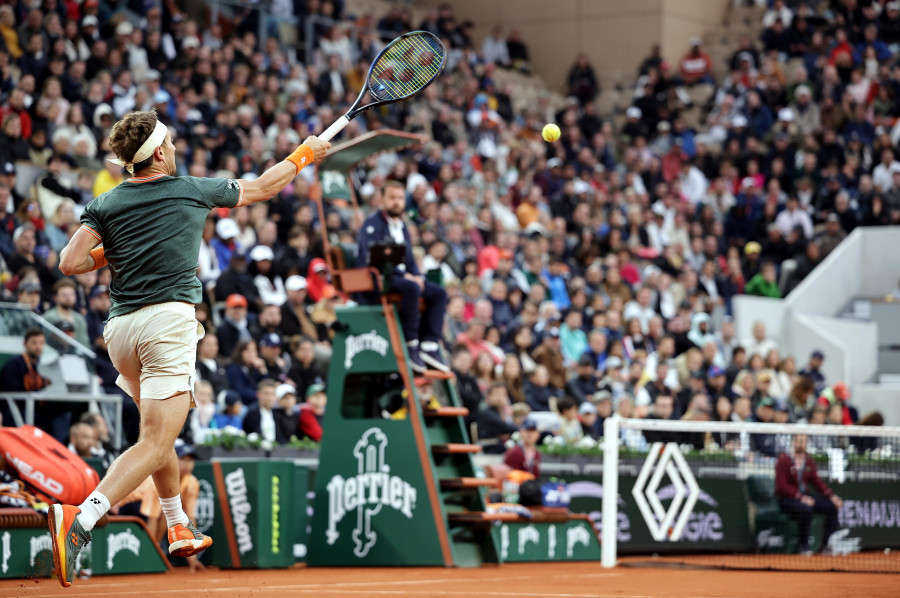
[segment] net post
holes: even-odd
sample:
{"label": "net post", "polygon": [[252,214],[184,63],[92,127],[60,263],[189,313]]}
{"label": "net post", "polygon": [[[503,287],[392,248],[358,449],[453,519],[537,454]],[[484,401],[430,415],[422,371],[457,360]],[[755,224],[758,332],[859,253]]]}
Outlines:
{"label": "net post", "polygon": [[604,419],[603,448],[603,487],[602,520],[601,553],[601,563],[603,568],[611,568],[615,566],[617,549],[616,543],[618,515],[617,511],[618,485],[618,466],[619,426],[618,416],[613,415]]}

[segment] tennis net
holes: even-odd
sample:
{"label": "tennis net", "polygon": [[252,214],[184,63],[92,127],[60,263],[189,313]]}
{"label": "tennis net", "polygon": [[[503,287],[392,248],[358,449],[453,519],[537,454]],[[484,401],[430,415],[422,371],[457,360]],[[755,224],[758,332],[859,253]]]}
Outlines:
{"label": "tennis net", "polygon": [[882,427],[675,421],[611,417],[604,421],[602,507],[603,564],[607,566],[629,562],[651,562],[728,568],[900,572],[900,428]]}

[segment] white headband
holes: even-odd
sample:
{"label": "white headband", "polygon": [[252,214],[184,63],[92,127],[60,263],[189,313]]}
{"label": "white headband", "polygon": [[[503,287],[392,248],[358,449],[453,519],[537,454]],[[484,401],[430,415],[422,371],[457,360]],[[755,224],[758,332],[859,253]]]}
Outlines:
{"label": "white headband", "polygon": [[135,163],[139,163],[152,156],[155,150],[162,145],[168,132],[168,128],[158,119],[154,130],[148,138],[136,152],[130,163],[117,158],[107,160],[111,162],[127,169],[130,174],[134,174],[133,168]]}

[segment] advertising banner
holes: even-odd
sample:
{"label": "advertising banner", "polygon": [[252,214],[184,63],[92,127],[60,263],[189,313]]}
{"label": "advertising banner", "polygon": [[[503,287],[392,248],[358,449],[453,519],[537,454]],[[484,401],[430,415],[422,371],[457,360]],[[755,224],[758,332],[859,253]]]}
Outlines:
{"label": "advertising banner", "polygon": [[[632,493],[637,478],[622,476],[619,481],[617,537],[620,554],[655,553],[660,554],[697,551],[768,552],[789,552],[796,544],[796,526],[777,509],[753,522],[750,515],[760,511],[761,506],[750,502],[746,480],[698,478],[699,494],[678,540],[654,540],[651,528],[659,523],[654,519],[649,525]],[[831,485],[833,489],[844,501],[839,513],[839,527],[830,542],[837,552],[847,553],[895,546],[900,529],[900,482],[852,482]],[[587,513],[594,522],[598,533],[602,528],[602,479],[598,476],[581,476],[567,479],[572,511]],[[664,511],[668,511],[678,490],[672,483],[663,483],[654,493]],[[813,545],[821,537],[822,517],[814,518],[812,530]],[[682,501],[672,519],[676,520],[685,506]]]}
{"label": "advertising banner", "polygon": [[[678,541],[654,541],[650,528],[631,493],[637,478],[621,476],[619,482],[617,537],[620,554],[682,552],[687,550],[730,551],[745,549],[752,545],[747,497],[744,483],[739,480],[698,479],[699,493]],[[567,479],[571,501],[569,509],[574,512],[587,513],[594,522],[599,534],[602,527],[602,478],[583,476]],[[678,489],[670,483],[653,489],[653,493],[664,509],[669,509]],[[683,501],[678,507],[684,509]],[[673,518],[678,519],[679,511]]]}
{"label": "advertising banner", "polygon": [[599,542],[589,522],[582,520],[574,520],[561,523],[501,523],[494,532],[498,537],[498,542],[502,562],[592,561],[599,561],[601,556]]}
{"label": "advertising banner", "polygon": [[294,562],[294,552],[296,511],[306,507],[305,497],[295,497],[295,465],[289,461],[215,460],[211,462],[198,462],[194,472],[200,482],[200,493],[197,510],[197,525],[200,530],[214,538],[214,545],[203,554],[202,561],[224,568],[275,568],[291,566]]}
{"label": "advertising banner", "polygon": [[[89,569],[92,575],[147,573],[160,573],[168,570],[168,564],[148,535],[145,528],[135,521],[112,521],[105,526],[94,528],[91,541],[79,555],[79,569]],[[50,577],[53,565],[50,533],[46,527],[28,529],[0,529],[0,578],[29,578]]]}

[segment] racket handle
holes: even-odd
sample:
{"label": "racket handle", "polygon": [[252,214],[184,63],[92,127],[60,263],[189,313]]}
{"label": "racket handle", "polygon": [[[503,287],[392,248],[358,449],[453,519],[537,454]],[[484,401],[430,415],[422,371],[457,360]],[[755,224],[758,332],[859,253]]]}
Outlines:
{"label": "racket handle", "polygon": [[320,135],[317,137],[324,141],[330,141],[334,137],[349,124],[350,120],[345,114],[338,119],[327,129]]}

